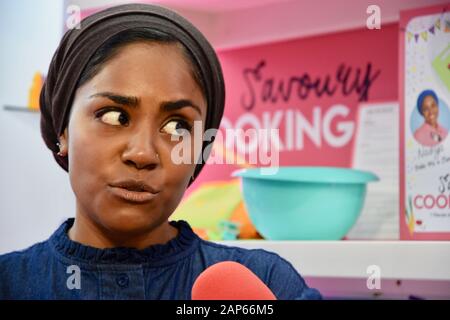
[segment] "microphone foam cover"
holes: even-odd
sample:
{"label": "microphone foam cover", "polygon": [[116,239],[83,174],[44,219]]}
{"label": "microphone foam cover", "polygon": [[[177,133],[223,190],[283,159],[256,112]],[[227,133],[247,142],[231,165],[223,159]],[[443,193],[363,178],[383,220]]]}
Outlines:
{"label": "microphone foam cover", "polygon": [[243,265],[233,261],[224,261],[215,264],[209,267],[200,274],[194,283],[192,290],[192,300],[276,300],[275,296],[269,288],[249,269]]}

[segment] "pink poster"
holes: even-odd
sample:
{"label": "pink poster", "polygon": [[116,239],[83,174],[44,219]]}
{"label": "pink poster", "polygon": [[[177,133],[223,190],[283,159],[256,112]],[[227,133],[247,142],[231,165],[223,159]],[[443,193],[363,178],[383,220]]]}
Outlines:
{"label": "pink poster", "polygon": [[400,230],[402,239],[433,240],[450,240],[450,141],[448,135],[450,125],[450,5],[402,12],[400,23],[400,118],[400,179],[401,183],[400,194]]}
{"label": "pink poster", "polygon": [[[314,165],[347,167],[351,166],[351,153],[356,126],[355,119],[358,105],[364,102],[386,100],[397,100],[397,24],[391,24],[379,30],[358,30],[245,48],[218,52],[224,71],[227,93],[225,115],[221,129],[276,128],[280,130],[278,143],[280,152],[279,159],[281,166],[294,165]],[[199,185],[204,181],[228,179],[235,166],[224,165],[206,167],[192,189]],[[241,157],[248,159],[248,153],[257,152],[256,146],[248,148],[247,153],[238,152],[245,147],[241,146],[237,151]]]}

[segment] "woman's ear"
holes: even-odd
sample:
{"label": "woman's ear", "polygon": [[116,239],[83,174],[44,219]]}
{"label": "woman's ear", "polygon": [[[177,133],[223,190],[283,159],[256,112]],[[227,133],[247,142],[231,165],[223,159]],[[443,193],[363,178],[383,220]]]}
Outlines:
{"label": "woman's ear", "polygon": [[59,149],[58,155],[61,156],[67,156],[68,152],[68,132],[67,127],[64,131],[64,133],[59,137],[59,141],[58,145]]}

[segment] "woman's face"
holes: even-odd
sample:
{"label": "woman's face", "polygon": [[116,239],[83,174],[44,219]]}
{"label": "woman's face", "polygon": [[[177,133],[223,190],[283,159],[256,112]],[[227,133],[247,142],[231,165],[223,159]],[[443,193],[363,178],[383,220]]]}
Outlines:
{"label": "woman's face", "polygon": [[[106,63],[98,74],[79,88],[75,95],[68,127],[63,137],[68,148],[70,182],[76,196],[77,206],[77,214],[82,214],[98,225],[110,231],[119,233],[130,232],[136,233],[150,231],[164,224],[179,203],[195,169],[195,163],[175,164],[171,158],[171,151],[178,142],[170,140],[173,133],[176,137],[180,132],[176,129],[194,127],[194,121],[202,121],[202,132],[206,115],[206,104],[200,88],[193,78],[190,67],[180,47],[175,44],[161,44],[149,42],[141,42],[127,45],[121,48],[117,55]],[[124,185],[125,181],[137,181],[139,185]],[[146,184],[147,191],[143,193],[140,184]],[[194,137],[190,144],[194,150]]]}
{"label": "woman's face", "polygon": [[436,101],[435,100],[432,96],[426,96],[423,101],[422,106],[422,113],[425,119],[426,123],[433,126],[437,124],[438,117],[439,113],[439,109]]}

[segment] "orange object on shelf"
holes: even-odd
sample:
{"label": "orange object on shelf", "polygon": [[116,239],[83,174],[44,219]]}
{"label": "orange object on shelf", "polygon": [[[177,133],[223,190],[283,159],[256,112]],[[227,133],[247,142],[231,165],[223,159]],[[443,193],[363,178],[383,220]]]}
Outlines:
{"label": "orange object on shelf", "polygon": [[35,110],[39,110],[39,100],[40,92],[42,88],[44,80],[42,75],[38,72],[36,72],[33,77],[32,84],[29,91],[28,102],[28,108],[31,109]]}
{"label": "orange object on shelf", "polygon": [[206,229],[202,228],[194,228],[194,227],[192,228],[194,232],[195,233],[202,239],[205,240],[210,240],[208,235],[208,231]]}
{"label": "orange object on shelf", "polygon": [[262,239],[261,235],[257,231],[249,218],[248,213],[245,207],[244,201],[241,201],[238,206],[232,214],[229,220],[236,223],[239,225],[239,232],[238,239]]}

